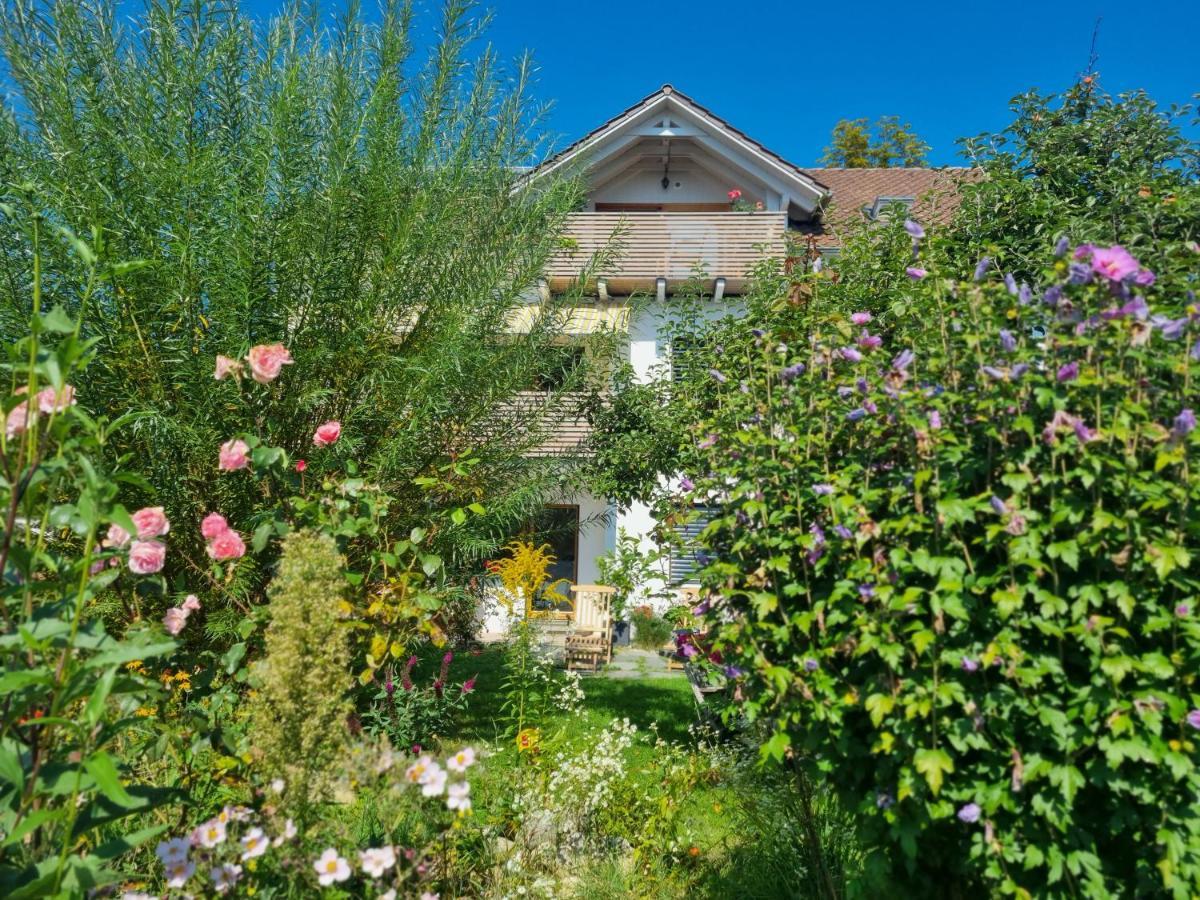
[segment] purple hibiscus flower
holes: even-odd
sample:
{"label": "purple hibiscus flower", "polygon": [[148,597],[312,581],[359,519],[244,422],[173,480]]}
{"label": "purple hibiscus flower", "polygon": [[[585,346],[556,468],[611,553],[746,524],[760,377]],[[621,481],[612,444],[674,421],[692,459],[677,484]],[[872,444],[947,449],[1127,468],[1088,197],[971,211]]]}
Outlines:
{"label": "purple hibiscus flower", "polygon": [[832,485],[827,483],[815,483],[812,488],[813,492],[818,496],[828,496],[835,492]]}
{"label": "purple hibiscus flower", "polygon": [[865,329],[861,334],[857,342],[859,347],[865,350],[871,350],[879,348],[882,344],[883,340],[881,336],[869,334]]}
{"label": "purple hibiscus flower", "polygon": [[961,668],[966,672],[973,673],[979,670],[979,662],[969,657],[964,656],[961,660]]}
{"label": "purple hibiscus flower", "polygon": [[971,802],[960,808],[957,814],[958,818],[965,823],[971,824],[975,823],[979,820],[982,810],[978,804]]}
{"label": "purple hibiscus flower", "polygon": [[1171,433],[1172,439],[1178,441],[1183,439],[1195,429],[1197,424],[1197,420],[1194,411],[1190,408],[1183,408],[1174,420]]}
{"label": "purple hibiscus flower", "polygon": [[915,359],[915,355],[911,350],[905,349],[892,360],[892,368],[897,371],[902,372],[906,371]]}
{"label": "purple hibiscus flower", "polygon": [[935,409],[929,412],[928,417],[929,426],[931,430],[940,430],[942,426],[942,423],[939,411]]}
{"label": "purple hibiscus flower", "polygon": [[1001,329],[999,333],[999,337],[1002,350],[1007,353],[1011,353],[1015,351],[1017,346],[1016,340],[1012,333],[1006,329]]}
{"label": "purple hibiscus flower", "polygon": [[1122,282],[1129,278],[1136,276],[1140,269],[1138,261],[1120,245],[1114,245],[1108,248],[1096,248],[1092,254],[1091,263],[1093,271],[1098,275],[1112,282]]}
{"label": "purple hibiscus flower", "polygon": [[785,368],[781,372],[781,380],[786,383],[790,383],[803,374],[806,368],[805,363],[799,362]]}
{"label": "purple hibiscus flower", "polygon": [[867,416],[868,412],[865,408],[859,407],[847,413],[847,419],[850,421],[855,422],[859,421]]}
{"label": "purple hibiscus flower", "polygon": [[716,368],[711,368],[708,373],[713,379],[719,383],[724,383],[728,380],[726,376]]}
{"label": "purple hibiscus flower", "polygon": [[854,312],[850,317],[851,322],[855,325],[865,325],[872,321],[872,314],[866,311]]}
{"label": "purple hibiscus flower", "polygon": [[837,351],[844,360],[856,363],[862,360],[862,354],[854,347],[848,346],[841,348]]}
{"label": "purple hibiscus flower", "polygon": [[833,530],[837,536],[843,539],[851,539],[853,536],[853,532],[844,525],[839,523],[833,526]]}
{"label": "purple hibiscus flower", "polygon": [[993,494],[989,501],[991,506],[996,513],[1002,515],[1007,514],[1008,510],[1007,506],[1004,500]]}
{"label": "purple hibiscus flower", "polygon": [[1092,271],[1091,267],[1084,263],[1073,263],[1069,263],[1068,278],[1068,283],[1074,285],[1081,285],[1089,283],[1092,278]]}
{"label": "purple hibiscus flower", "polygon": [[1061,300],[1063,295],[1063,291],[1060,285],[1052,285],[1043,293],[1043,303],[1050,308],[1056,307]]}
{"label": "purple hibiscus flower", "polygon": [[978,262],[974,272],[974,280],[977,282],[983,280],[990,268],[991,264],[991,259],[985,255]]}
{"label": "purple hibiscus flower", "polygon": [[717,443],[718,437],[716,433],[710,433],[697,444],[699,449],[708,449],[712,447]]}
{"label": "purple hibiscus flower", "polygon": [[912,280],[921,280],[928,274],[926,269],[918,267],[906,267],[906,273]]}
{"label": "purple hibiscus flower", "polygon": [[1188,724],[1195,729],[1200,729],[1200,709],[1194,709],[1188,713],[1186,719]]}
{"label": "purple hibiscus flower", "polygon": [[875,587],[873,584],[863,583],[858,586],[858,592],[861,599],[866,600],[873,598],[875,595]]}
{"label": "purple hibiscus flower", "polygon": [[1056,377],[1058,382],[1063,383],[1069,382],[1074,380],[1078,377],[1079,371],[1079,364],[1076,360],[1063,365],[1058,369]]}
{"label": "purple hibiscus flower", "polygon": [[680,481],[680,489],[685,492],[692,492],[695,488],[695,484],[689,477],[683,476]]}
{"label": "purple hibiscus flower", "polygon": [[809,672],[815,672],[819,667],[819,663],[814,659],[810,658],[806,658],[803,663],[805,670]]}
{"label": "purple hibiscus flower", "polygon": [[1006,273],[1004,277],[1004,283],[1007,291],[1010,295],[1015,296],[1018,294],[1018,287],[1014,277],[1011,273]]}
{"label": "purple hibiscus flower", "polygon": [[925,237],[926,233],[922,226],[918,223],[910,219],[907,219],[904,224],[905,230],[913,237],[917,239],[921,239]]}
{"label": "purple hibiscus flower", "polygon": [[1069,239],[1067,235],[1062,235],[1057,240],[1054,247],[1054,256],[1057,258],[1061,258],[1066,252],[1069,247]]}

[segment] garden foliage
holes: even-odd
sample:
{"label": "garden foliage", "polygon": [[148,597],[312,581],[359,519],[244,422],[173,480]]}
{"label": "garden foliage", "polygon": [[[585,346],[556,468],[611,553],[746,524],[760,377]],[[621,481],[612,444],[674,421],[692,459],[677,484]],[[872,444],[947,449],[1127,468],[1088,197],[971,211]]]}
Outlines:
{"label": "garden foliage", "polygon": [[268,588],[271,620],[264,636],[265,654],[255,674],[255,696],[251,704],[251,735],[266,777],[284,779],[283,802],[304,823],[318,803],[328,798],[336,763],[346,747],[346,722],[352,708],[347,695],[354,682],[350,664],[348,628],[339,603],[344,592],[343,561],[331,537],[300,530],[283,539],[278,571]]}
{"label": "garden foliage", "polygon": [[[402,530],[439,522],[429,535],[446,561],[474,561],[497,546],[572,475],[570,458],[528,455],[596,385],[591,363],[603,367],[614,345],[606,332],[580,338],[588,352],[549,387],[530,393],[562,339],[575,293],[529,305],[530,290],[559,246],[558,232],[582,197],[576,181],[543,179],[537,191],[517,191],[520,165],[539,153],[539,108],[528,99],[530,65],[520,60],[512,71],[474,43],[487,19],[461,0],[446,3],[434,42],[417,30],[411,4],[388,1],[372,23],[358,7],[326,27],[317,6],[294,5],[264,24],[227,2],[152,0],[132,23],[116,4],[22,0],[4,5],[0,33],[12,94],[0,119],[0,195],[27,184],[35,205],[84,235],[96,228],[97,269],[107,275],[84,308],[61,289],[81,268],[67,250],[50,247],[43,259],[49,298],[82,320],[82,338],[97,340],[96,359],[76,387],[91,409],[131,410],[137,419],[112,439],[109,454],[135,454],[151,487],[145,492],[176,521],[197,521],[213,508],[244,522],[261,500],[252,482],[214,479],[212,448],[241,431],[302,459],[317,425],[340,420],[348,435],[334,451],[395,497],[386,514]],[[252,345],[288,347],[291,390],[240,403],[238,380],[213,381],[213,358],[241,359]],[[0,242],[0,334],[14,341],[28,324],[30,260],[20,241]],[[205,561],[205,545],[188,533],[168,562],[169,576]],[[260,593],[269,573],[249,566],[239,573],[236,597]],[[467,516],[463,510],[486,496],[487,516]]]}
{"label": "garden foliage", "polygon": [[835,785],[873,847],[895,849],[872,863],[895,884],[982,884],[1039,895],[1116,893],[1129,886],[1187,896],[1200,881],[1200,833],[1195,832],[1200,693],[1193,676],[1200,656],[1193,551],[1200,533],[1194,404],[1200,367],[1200,315],[1192,290],[1200,255],[1190,243],[1166,244],[1153,259],[1137,261],[1120,247],[1077,245],[1064,238],[1046,249],[1044,269],[1035,284],[1021,283],[980,261],[974,281],[954,281],[918,257],[904,285],[865,309],[845,308],[836,287],[813,277],[805,303],[779,314],[771,331],[749,331],[718,374],[732,384],[699,432],[709,437],[694,496],[719,499],[723,507],[702,538],[717,560],[706,571],[718,648],[746,685],[745,711],[775,723],[766,753],[794,756],[814,777]]}

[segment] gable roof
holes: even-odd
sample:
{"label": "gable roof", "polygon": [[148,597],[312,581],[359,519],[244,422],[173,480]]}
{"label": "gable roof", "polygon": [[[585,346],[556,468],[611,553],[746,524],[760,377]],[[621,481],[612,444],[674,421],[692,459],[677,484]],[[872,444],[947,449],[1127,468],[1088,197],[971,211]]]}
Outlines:
{"label": "gable roof", "polygon": [[636,121],[641,116],[663,106],[671,105],[705,124],[705,126],[763,163],[778,176],[802,190],[811,203],[816,203],[828,194],[827,187],[809,171],[795,165],[751,138],[739,129],[669,84],[665,84],[660,88],[611,118],[531,170],[527,177],[532,180],[549,173],[579,158],[584,154],[601,146],[605,141]]}
{"label": "gable roof", "polygon": [[814,236],[818,247],[832,249],[841,247],[846,231],[865,220],[864,208],[872,208],[879,199],[912,199],[911,217],[925,225],[941,225],[949,222],[961,202],[960,189],[965,182],[978,180],[978,169],[958,167],[932,168],[812,168],[804,170],[829,188],[830,196],[823,206],[820,218],[811,222],[798,223],[798,233]]}

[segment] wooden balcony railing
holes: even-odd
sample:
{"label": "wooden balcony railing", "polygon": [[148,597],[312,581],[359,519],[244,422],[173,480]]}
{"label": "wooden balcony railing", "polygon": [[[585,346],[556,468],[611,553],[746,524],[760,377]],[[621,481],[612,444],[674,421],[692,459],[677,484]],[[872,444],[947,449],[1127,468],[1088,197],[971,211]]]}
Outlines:
{"label": "wooden balcony railing", "polygon": [[784,212],[588,212],[572,214],[565,236],[571,243],[551,261],[547,277],[551,290],[562,290],[576,278],[593,254],[605,247],[619,229],[624,250],[607,271],[594,273],[606,282],[606,290],[613,295],[655,290],[658,278],[666,279],[666,289],[671,292],[701,269],[709,279],[723,278],[725,292],[740,293],[753,266],[766,256],[782,256],[786,253],[785,238],[787,219]]}

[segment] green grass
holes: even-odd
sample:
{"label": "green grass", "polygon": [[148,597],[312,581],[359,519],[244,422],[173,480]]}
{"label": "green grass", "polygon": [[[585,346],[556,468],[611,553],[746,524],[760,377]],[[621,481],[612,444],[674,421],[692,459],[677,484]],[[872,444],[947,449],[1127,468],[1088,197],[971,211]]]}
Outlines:
{"label": "green grass", "polygon": [[[566,728],[568,736],[581,735],[603,727],[613,719],[627,718],[642,731],[656,724],[659,734],[666,740],[684,742],[689,739],[688,727],[697,721],[696,710],[689,685],[684,677],[608,678],[599,674],[584,676],[583,687],[586,698],[581,715],[556,717],[552,724]],[[475,690],[465,713],[451,733],[444,736],[446,740],[497,742],[502,730],[499,719],[503,673],[503,655],[498,648],[488,647],[477,651],[456,653],[451,668],[450,681],[455,684],[476,675]],[[441,663],[441,653],[431,653],[421,660],[414,671],[414,680],[432,679]]]}

